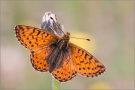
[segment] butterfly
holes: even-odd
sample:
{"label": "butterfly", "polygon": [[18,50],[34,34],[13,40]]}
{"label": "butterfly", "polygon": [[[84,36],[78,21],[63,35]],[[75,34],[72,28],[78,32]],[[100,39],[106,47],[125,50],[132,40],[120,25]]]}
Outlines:
{"label": "butterfly", "polygon": [[38,71],[45,72],[49,71],[55,79],[56,79],[60,82],[65,82],[70,80],[74,77],[79,74],[83,76],[90,77],[95,77],[99,75],[104,72],[105,72],[105,66],[100,62],[92,55],[88,52],[82,48],[70,42],[70,33],[68,32],[62,36],[59,36],[51,33],[46,30],[34,27],[22,25],[18,25],[13,29],[15,29],[15,33],[16,37],[21,44],[30,51],[30,58],[32,66]]}

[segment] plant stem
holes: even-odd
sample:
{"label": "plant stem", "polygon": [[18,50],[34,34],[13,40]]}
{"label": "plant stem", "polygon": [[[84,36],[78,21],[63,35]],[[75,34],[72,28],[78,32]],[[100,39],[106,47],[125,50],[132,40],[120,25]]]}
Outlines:
{"label": "plant stem", "polygon": [[57,80],[52,77],[52,90],[62,90],[61,87],[62,89],[61,83],[57,81]]}

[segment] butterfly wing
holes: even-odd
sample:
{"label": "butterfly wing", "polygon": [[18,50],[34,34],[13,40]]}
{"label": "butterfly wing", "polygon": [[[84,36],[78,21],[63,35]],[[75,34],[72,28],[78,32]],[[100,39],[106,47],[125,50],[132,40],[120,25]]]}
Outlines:
{"label": "butterfly wing", "polygon": [[70,57],[70,55],[68,55],[68,56],[65,60],[62,66],[62,67],[59,68],[53,71],[52,74],[54,77],[56,79],[61,82],[65,82],[69,80],[70,80],[77,75],[77,71],[76,73],[75,68],[72,61]]}
{"label": "butterfly wing", "polygon": [[52,44],[52,43],[56,42],[56,41],[58,38],[59,37],[50,33],[45,30],[40,29],[38,28],[27,26],[21,25],[17,25],[15,28],[15,33],[18,40],[24,47],[30,50],[35,50],[40,48],[41,47]]}
{"label": "butterfly wing", "polygon": [[35,51],[31,51],[30,53],[30,57],[32,65],[37,71],[45,72],[49,70],[49,68],[47,63],[46,58],[49,54],[50,48],[48,47],[43,47]]}
{"label": "butterfly wing", "polygon": [[56,42],[58,38],[59,37],[50,33],[45,30],[40,29],[38,28],[27,26],[21,25],[17,25],[15,28],[15,33],[18,40],[23,46],[32,51],[30,53],[31,62],[34,68],[39,71],[48,71],[49,68],[46,61],[46,57],[48,56],[50,49],[49,45],[51,45],[51,44]]}
{"label": "butterfly wing", "polygon": [[74,62],[75,68],[78,73],[84,76],[90,77],[94,77],[99,75],[105,71],[105,68],[103,64],[98,61],[95,57],[85,50],[76,45],[75,45],[71,43],[70,42],[71,50],[72,59]]}

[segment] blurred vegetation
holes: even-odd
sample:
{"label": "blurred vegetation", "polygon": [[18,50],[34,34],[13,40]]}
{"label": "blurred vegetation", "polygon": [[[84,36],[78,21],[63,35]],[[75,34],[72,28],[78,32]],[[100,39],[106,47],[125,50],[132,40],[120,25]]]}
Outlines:
{"label": "blurred vegetation", "polygon": [[79,75],[68,82],[62,84],[62,89],[90,89],[88,90],[97,89],[134,89],[134,23],[134,19],[135,21],[134,14],[134,1],[108,1],[103,1],[1,1],[1,16],[0,21],[1,19],[1,27],[0,25],[1,32],[1,68],[0,72],[1,88],[4,89],[51,89],[52,85],[51,74],[35,71],[31,64],[29,57],[29,51],[24,48],[24,47],[20,45],[15,36],[14,31],[14,26],[19,24],[32,26],[39,27],[43,16],[45,12],[50,11],[56,14],[59,22],[65,26],[65,32],[69,31],[73,37],[84,38],[90,38],[91,41],[89,42],[81,40],[70,40],[74,43],[80,46],[88,51],[93,55],[101,62],[106,66],[106,73],[101,75],[96,78],[87,78]]}

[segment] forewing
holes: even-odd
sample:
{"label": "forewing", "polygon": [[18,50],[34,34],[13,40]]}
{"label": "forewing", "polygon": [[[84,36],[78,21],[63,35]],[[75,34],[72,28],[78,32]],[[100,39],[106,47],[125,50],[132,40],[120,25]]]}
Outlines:
{"label": "forewing", "polygon": [[52,43],[56,42],[56,39],[58,39],[58,36],[54,35],[50,33],[45,30],[40,29],[38,28],[27,26],[22,25],[18,25],[16,26],[15,27],[15,33],[18,40],[23,46],[30,50],[35,50],[43,46],[50,45]]}
{"label": "forewing", "polygon": [[83,49],[78,46],[71,43],[70,43],[72,59],[75,65],[75,69],[76,69],[78,73],[84,76],[90,77],[94,77],[99,75],[105,71],[105,69],[104,65],[100,62],[92,55],[90,53]]}
{"label": "forewing", "polygon": [[71,59],[69,55],[65,60],[62,66],[62,67],[59,68],[53,71],[52,74],[54,77],[56,79],[60,82],[65,82],[70,80],[77,75],[77,71],[76,73],[75,68]]}

